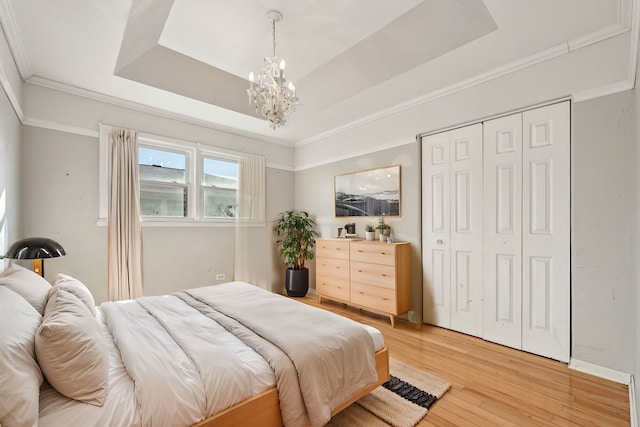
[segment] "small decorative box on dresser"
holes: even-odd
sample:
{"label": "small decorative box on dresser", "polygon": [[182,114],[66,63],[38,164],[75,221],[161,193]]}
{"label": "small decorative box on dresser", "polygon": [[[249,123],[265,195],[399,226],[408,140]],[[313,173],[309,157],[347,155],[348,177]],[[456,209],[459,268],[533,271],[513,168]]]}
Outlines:
{"label": "small decorative box on dresser", "polygon": [[395,327],[395,316],[406,313],[411,308],[410,251],[410,242],[388,243],[350,239],[317,239],[316,244],[316,289],[321,303],[323,298],[341,302],[361,308],[383,313],[389,315],[391,325]]}

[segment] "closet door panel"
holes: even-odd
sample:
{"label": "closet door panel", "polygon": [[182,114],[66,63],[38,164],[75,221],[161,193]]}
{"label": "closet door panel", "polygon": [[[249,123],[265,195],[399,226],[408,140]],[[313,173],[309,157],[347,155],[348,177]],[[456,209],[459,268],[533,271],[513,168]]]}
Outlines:
{"label": "closet door panel", "polygon": [[482,280],[483,274],[482,243],[482,190],[483,173],[482,156],[482,124],[477,124],[450,131],[451,229],[450,261],[451,265],[451,329],[473,335],[482,337]]}
{"label": "closet door panel", "polygon": [[484,122],[484,233],[483,237],[484,265],[484,326],[483,337],[488,340],[521,349],[521,271],[521,244],[522,166],[522,126],[521,113]]}
{"label": "closet door panel", "polygon": [[449,328],[451,328],[450,271],[450,155],[449,132],[427,136],[422,141],[422,195],[423,207],[422,211],[423,247],[423,322]]}
{"label": "closet door panel", "polygon": [[524,112],[523,117],[523,195],[523,339],[522,349],[566,362],[569,358],[570,265],[569,253],[570,241],[570,113],[568,101]]}

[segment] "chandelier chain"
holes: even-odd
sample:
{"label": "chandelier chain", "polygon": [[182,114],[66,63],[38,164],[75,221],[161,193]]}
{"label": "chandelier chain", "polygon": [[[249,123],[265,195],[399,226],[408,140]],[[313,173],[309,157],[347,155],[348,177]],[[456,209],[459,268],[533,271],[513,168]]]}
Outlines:
{"label": "chandelier chain", "polygon": [[284,59],[278,58],[276,54],[276,21],[282,20],[282,14],[274,10],[267,11],[267,16],[272,22],[272,34],[273,56],[264,58],[264,66],[261,72],[257,76],[257,82],[253,82],[255,77],[253,73],[249,74],[250,86],[246,91],[249,98],[249,105],[253,104],[257,113],[259,113],[266,118],[270,125],[274,130],[280,126],[284,126],[288,115],[295,110],[299,100],[296,94],[296,88],[291,81],[286,86],[285,69],[285,63]]}
{"label": "chandelier chain", "polygon": [[273,57],[276,57],[276,18],[272,19],[272,34],[273,52]]}

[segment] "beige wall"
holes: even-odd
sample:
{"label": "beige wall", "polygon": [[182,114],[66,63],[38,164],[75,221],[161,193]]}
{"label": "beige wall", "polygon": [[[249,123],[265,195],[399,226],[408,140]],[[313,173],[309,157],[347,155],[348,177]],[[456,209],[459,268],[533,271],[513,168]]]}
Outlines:
{"label": "beige wall", "polygon": [[[412,270],[411,274],[413,310],[416,319],[422,319],[422,291],[420,229],[420,154],[418,142],[414,142],[398,147],[381,151],[326,165],[297,172],[295,178],[295,205],[297,209],[308,211],[317,223],[320,237],[336,237],[338,227],[343,227],[345,223],[356,222],[356,232],[363,237],[365,224],[375,224],[378,218],[368,217],[356,217],[336,218],[334,211],[334,175],[393,165],[401,165],[401,216],[387,219],[396,240],[410,242],[412,247],[411,256]],[[310,287],[315,289],[315,260],[309,263],[311,276]]]}
{"label": "beige wall", "polygon": [[[22,202],[21,209],[22,224],[21,233],[25,236],[41,236],[53,238],[61,243],[67,252],[67,256],[45,261],[45,277],[52,282],[59,271],[81,279],[89,287],[98,303],[107,300],[107,257],[106,226],[96,225],[98,214],[98,142],[96,138],[24,126],[21,147],[22,160],[20,170]],[[233,279],[235,234],[234,228],[206,226],[184,227],[163,227],[143,226],[143,271],[145,296],[172,292],[176,290],[223,282],[215,280],[216,274],[223,273],[228,281]],[[267,167],[267,226],[248,229],[247,236],[251,241],[249,254],[264,287],[277,290],[283,281],[270,225],[280,211],[293,208],[293,172]]]}
{"label": "beige wall", "polygon": [[[633,138],[635,147],[635,173],[633,179],[635,186],[634,197],[635,195],[635,203],[633,241],[633,257],[634,285],[635,299],[634,297],[635,311],[635,347],[634,368],[633,372],[635,379],[635,389],[636,409],[640,407],[640,300],[640,181],[640,89],[636,87],[633,98],[634,130]],[[636,80],[636,86],[640,79],[640,68],[637,68]],[[634,425],[639,425],[640,418],[635,420]]]}
{"label": "beige wall", "polygon": [[572,188],[573,209],[572,218],[572,358],[628,373],[634,372],[636,356],[635,347],[635,315],[637,308],[634,297],[637,290],[633,253],[637,243],[633,234],[638,220],[635,211],[636,174],[634,92],[628,91],[580,103],[573,105]]}
{"label": "beige wall", "polygon": [[[285,169],[294,167],[294,150],[286,146],[262,143],[256,140],[95,101],[33,85],[23,88],[6,58],[4,39],[0,53],[27,116],[56,124],[97,131],[97,122],[131,127],[169,137],[182,138],[267,156],[267,162],[285,167],[267,169],[267,219],[272,222],[278,212],[294,207],[309,211],[318,222],[322,236],[331,235],[345,221],[333,218],[333,175],[392,164],[402,164],[402,217],[392,222],[397,239],[411,241],[413,250],[412,287],[416,319],[421,319],[420,228],[420,181],[418,144],[409,142],[416,134],[458,124],[561,97],[626,78],[625,61],[610,60],[610,51],[623,52],[629,40],[627,36],[618,37],[464,90],[336,134],[314,144],[301,145],[295,149],[296,165],[305,167],[294,174]],[[637,90],[575,104],[573,113],[572,212],[573,269],[572,288],[572,357],[623,372],[640,373],[640,293],[638,289],[640,191],[636,183],[640,156],[637,144],[640,126],[637,110],[640,97]],[[58,270],[77,276],[89,285],[99,301],[106,299],[106,229],[95,225],[97,210],[97,138],[27,127],[21,137],[19,124],[4,95],[0,99],[0,184],[6,192],[5,240],[28,235],[47,235],[61,240],[70,255],[47,263],[48,277]],[[162,293],[178,287],[206,284],[215,273],[231,271],[229,256],[235,243],[229,229],[145,228],[145,285],[149,294]],[[252,258],[269,286],[281,290],[283,269],[275,253],[272,231],[269,226],[253,234]],[[23,185],[18,186],[17,160]],[[370,146],[386,148],[371,152]],[[356,221],[361,232],[365,222]],[[22,143],[18,156],[17,141]]]}
{"label": "beige wall", "polygon": [[[636,140],[635,131],[634,92],[629,91],[580,103],[573,104],[572,171],[572,266],[572,358],[627,373],[635,373],[637,356],[636,345],[637,282],[635,267],[638,238],[632,234],[638,225],[635,203],[637,161],[635,153]],[[398,239],[412,241],[414,267],[412,272],[413,304],[417,319],[421,319],[421,289],[420,260],[420,178],[419,151],[414,143],[302,170],[296,173],[295,207],[310,211],[316,218],[323,236],[333,235],[336,227],[348,221],[333,218],[333,177],[338,174],[374,167],[402,164],[402,217],[392,222]],[[365,221],[356,219],[358,230],[362,232]]]}
{"label": "beige wall", "polygon": [[[22,225],[19,207],[22,193],[19,178],[19,167],[20,159],[19,152],[21,132],[21,125],[5,93],[1,91],[0,96],[0,254],[4,254],[11,243],[19,237]],[[4,269],[0,265],[0,270]]]}

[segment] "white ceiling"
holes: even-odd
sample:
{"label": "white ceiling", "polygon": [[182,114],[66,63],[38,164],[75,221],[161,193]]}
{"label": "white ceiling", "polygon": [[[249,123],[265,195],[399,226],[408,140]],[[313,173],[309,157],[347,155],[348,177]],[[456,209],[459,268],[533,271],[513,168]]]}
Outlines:
{"label": "white ceiling", "polygon": [[[303,141],[461,81],[565,43],[575,43],[608,34],[628,26],[631,0],[239,0],[88,0],[79,1],[5,0],[7,12],[1,18],[6,32],[8,20],[14,20],[15,34],[8,38],[23,80],[67,86],[70,90],[107,95],[174,113],[226,129],[294,142]],[[275,8],[285,16],[276,28],[278,56],[287,60],[287,78],[295,83],[302,104],[290,117],[285,128],[273,130],[247,103],[248,72],[259,72],[263,57],[272,55],[271,26],[264,13]]]}

